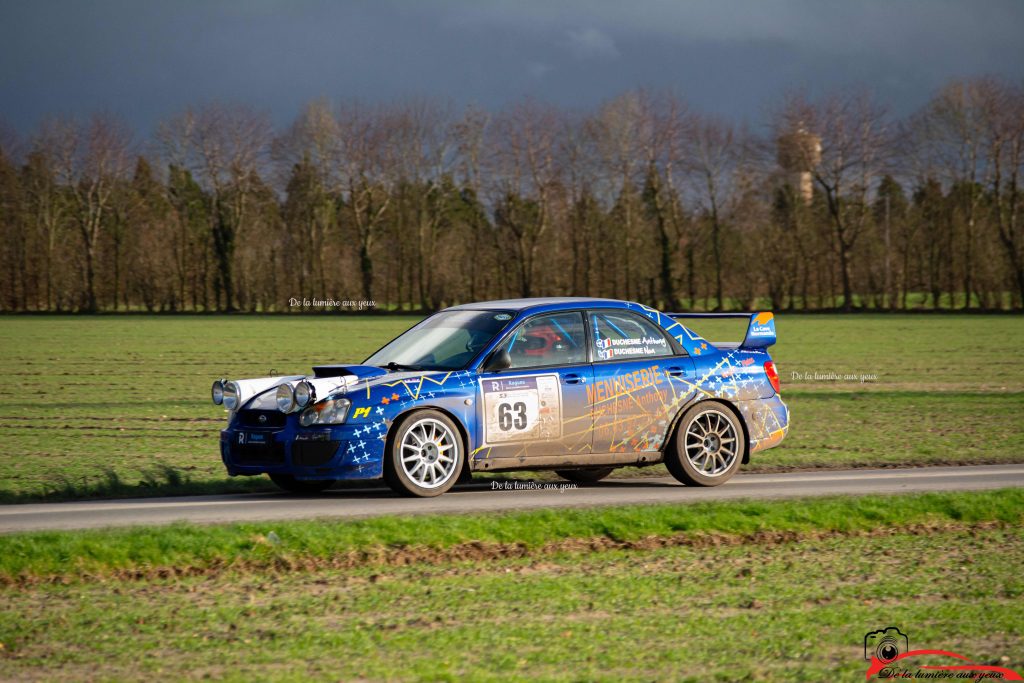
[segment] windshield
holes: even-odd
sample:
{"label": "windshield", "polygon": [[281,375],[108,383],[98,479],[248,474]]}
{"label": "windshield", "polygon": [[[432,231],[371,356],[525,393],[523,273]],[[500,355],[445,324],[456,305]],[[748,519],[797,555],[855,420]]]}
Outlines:
{"label": "windshield", "polygon": [[364,364],[399,370],[454,370],[463,368],[506,327],[514,317],[514,313],[509,311],[489,311],[458,310],[454,311],[443,311],[431,316],[390,342],[367,359]]}

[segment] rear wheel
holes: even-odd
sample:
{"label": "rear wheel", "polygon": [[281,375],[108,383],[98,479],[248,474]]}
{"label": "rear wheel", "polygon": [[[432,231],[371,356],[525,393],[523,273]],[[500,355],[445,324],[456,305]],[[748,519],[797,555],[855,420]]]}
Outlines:
{"label": "rear wheel", "polygon": [[306,494],[322,492],[335,484],[337,480],[298,480],[294,476],[285,474],[269,474],[270,478],[276,485],[285,490],[294,493]]}
{"label": "rear wheel", "polygon": [[557,470],[556,474],[562,478],[575,483],[583,485],[595,483],[607,477],[613,472],[614,468],[602,468],[598,469]]}
{"label": "rear wheel", "polygon": [[729,480],[739,468],[746,449],[742,426],[737,418],[728,407],[716,401],[704,401],[689,409],[680,422],[675,438],[665,454],[665,464],[670,473],[679,481],[690,486],[718,486]]}
{"label": "rear wheel", "polygon": [[385,460],[385,480],[394,491],[407,496],[431,497],[443,494],[454,485],[463,466],[463,448],[459,432],[453,421],[440,411],[424,410],[411,414],[398,424]]}

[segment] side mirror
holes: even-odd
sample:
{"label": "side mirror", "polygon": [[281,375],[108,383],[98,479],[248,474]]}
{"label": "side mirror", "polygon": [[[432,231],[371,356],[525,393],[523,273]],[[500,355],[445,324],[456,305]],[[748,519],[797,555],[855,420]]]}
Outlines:
{"label": "side mirror", "polygon": [[496,372],[510,368],[512,364],[511,356],[506,349],[502,349],[495,352],[489,357],[484,366],[484,372]]}

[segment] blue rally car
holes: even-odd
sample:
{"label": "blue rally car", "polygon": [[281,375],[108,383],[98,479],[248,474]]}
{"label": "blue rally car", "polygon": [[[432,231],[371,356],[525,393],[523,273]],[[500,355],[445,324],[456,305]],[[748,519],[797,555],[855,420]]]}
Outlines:
{"label": "blue rally car", "polygon": [[312,376],[290,376],[214,382],[212,400],[230,411],[228,427],[221,432],[221,455],[230,475],[266,475],[289,492],[323,491],[339,480],[383,478],[397,493],[435,497],[472,472],[551,469],[574,483],[595,483],[619,466],[640,466],[663,462],[674,477],[687,485],[712,486],[724,483],[756,452],[779,444],[788,431],[788,409],[779,396],[779,376],[766,349],[777,340],[772,312],[717,315],[750,318],[742,343],[710,343],[678,320],[717,314],[665,314],[633,302],[586,298],[547,298],[496,301],[456,306],[431,315],[358,364],[314,366]]}

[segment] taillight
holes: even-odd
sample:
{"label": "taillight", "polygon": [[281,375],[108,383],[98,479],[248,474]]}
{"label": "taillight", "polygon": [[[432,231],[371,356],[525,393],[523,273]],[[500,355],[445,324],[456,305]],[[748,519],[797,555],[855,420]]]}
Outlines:
{"label": "taillight", "polygon": [[773,361],[769,361],[764,364],[765,372],[776,394],[780,392],[780,378]]}

